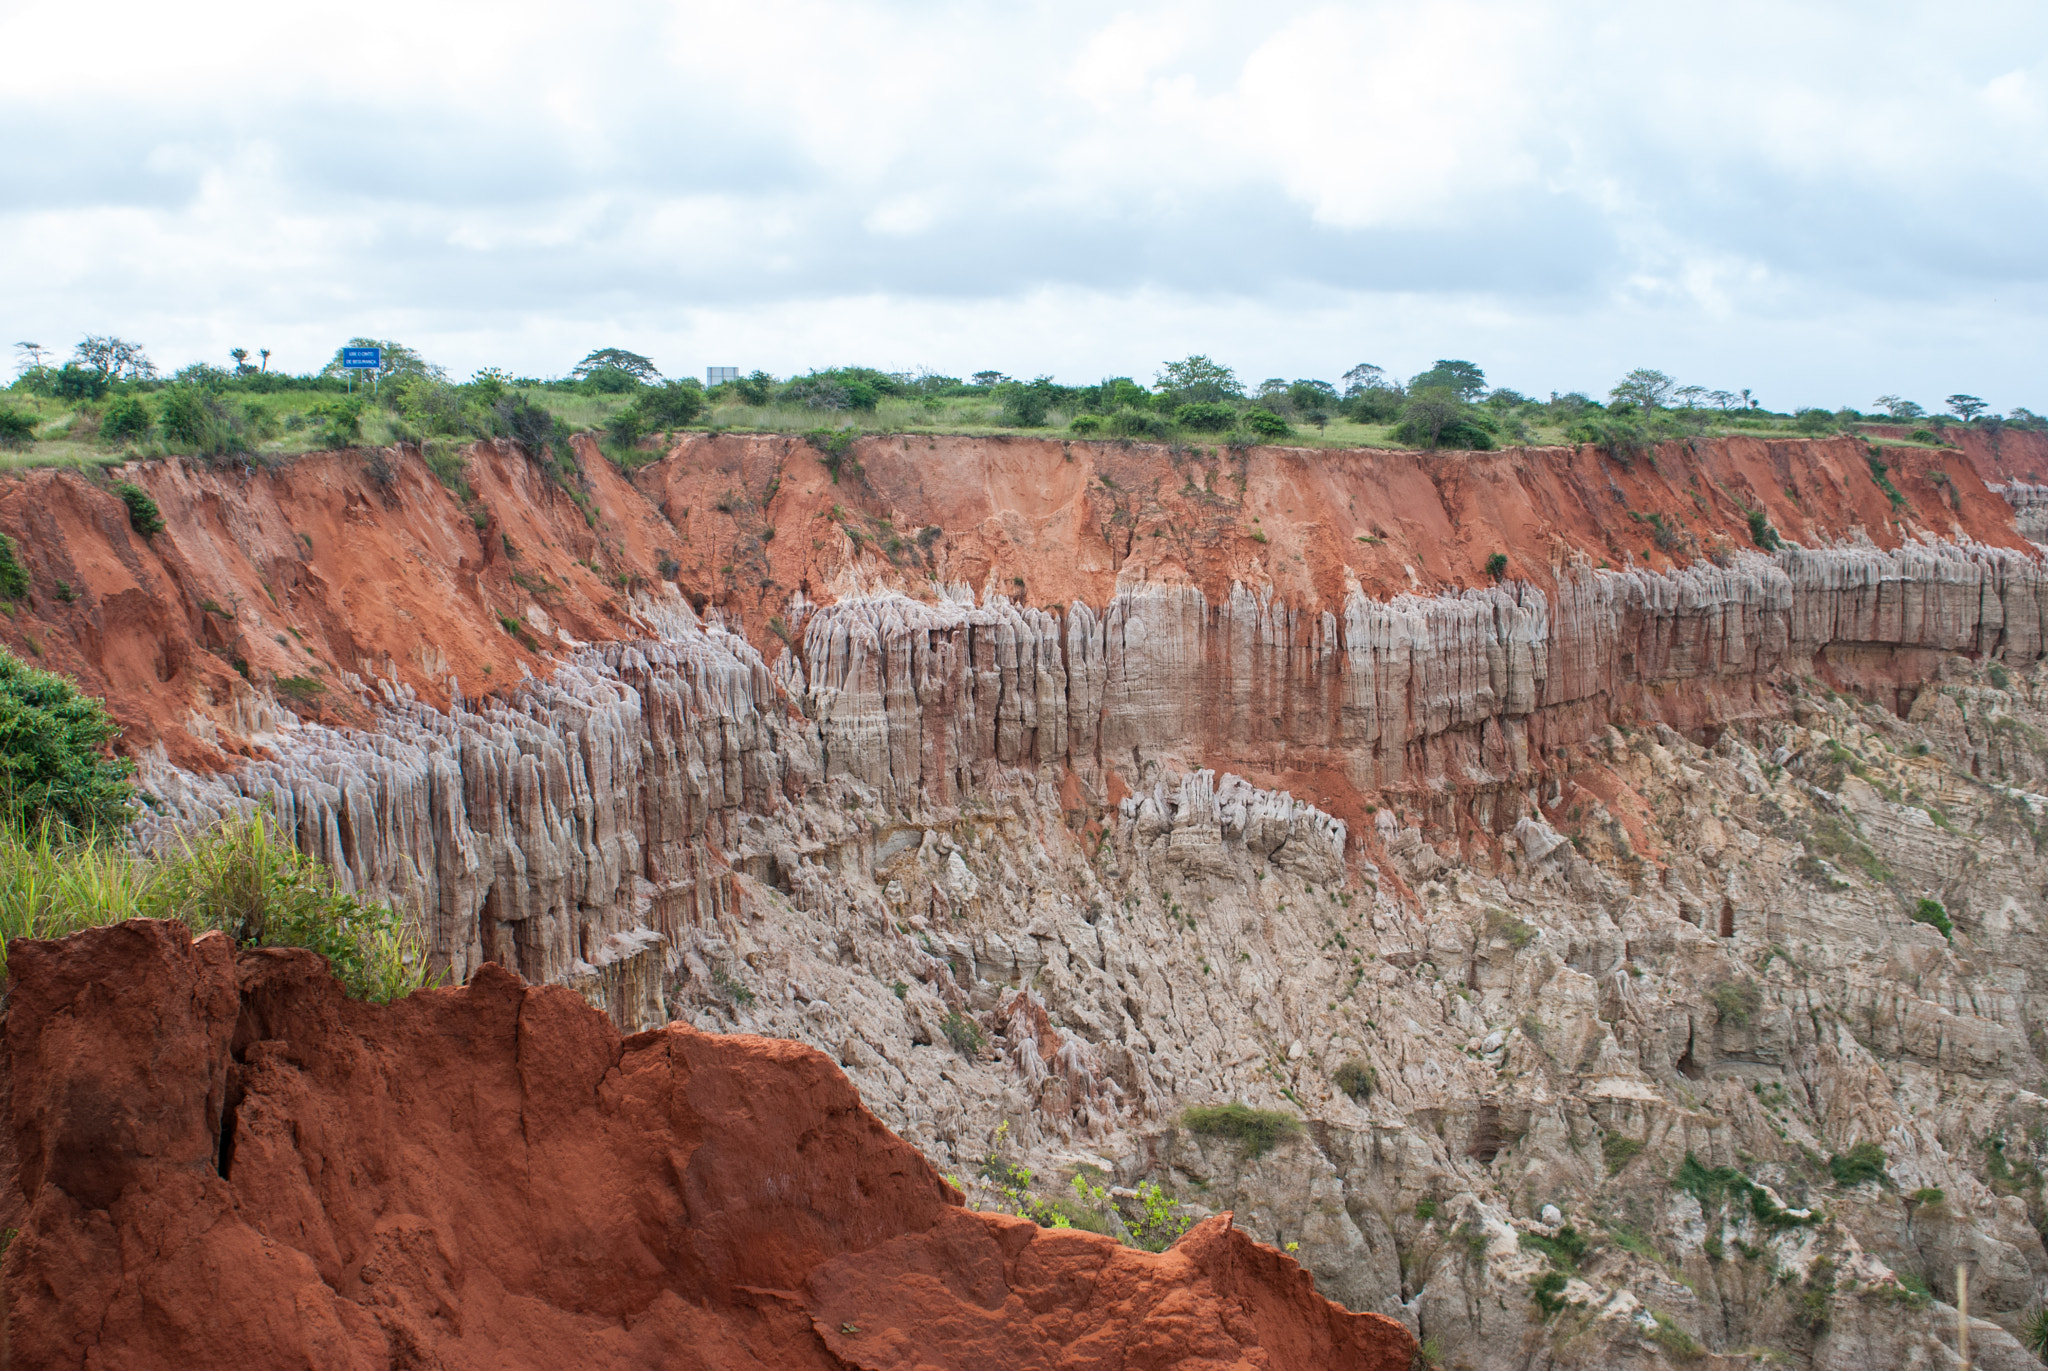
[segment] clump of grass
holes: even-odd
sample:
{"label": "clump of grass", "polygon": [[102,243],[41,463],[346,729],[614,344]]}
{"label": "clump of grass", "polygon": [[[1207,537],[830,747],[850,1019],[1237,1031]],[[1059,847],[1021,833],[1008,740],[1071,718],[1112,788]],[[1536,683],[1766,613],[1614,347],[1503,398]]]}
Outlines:
{"label": "clump of grass", "polygon": [[1721,1021],[1737,1028],[1746,1028],[1762,1007],[1762,993],[1756,982],[1746,977],[1739,980],[1724,980],[1714,987],[1709,997],[1716,1009]]}
{"label": "clump of grass", "polygon": [[1508,911],[1497,908],[1487,908],[1485,915],[1485,929],[1489,939],[1498,938],[1506,941],[1513,950],[1520,951],[1537,937],[1536,929]]}
{"label": "clump of grass", "polygon": [[1539,1252],[1548,1258],[1556,1268],[1568,1274],[1575,1272],[1578,1264],[1590,1250],[1591,1242],[1570,1224],[1563,1224],[1553,1237],[1528,1231],[1519,1235],[1521,1249]]}
{"label": "clump of grass", "polygon": [[1191,1131],[1204,1136],[1227,1138],[1237,1143],[1243,1156],[1248,1160],[1264,1155],[1282,1142],[1291,1140],[1301,1134],[1303,1128],[1298,1118],[1283,1111],[1255,1110],[1239,1101],[1228,1104],[1192,1107],[1183,1114],[1183,1122]]}
{"label": "clump of grass", "polygon": [[1667,1315],[1660,1311],[1650,1311],[1657,1327],[1648,1334],[1649,1338],[1679,1361],[1686,1362],[1697,1360],[1704,1355],[1702,1348],[1695,1339]]}
{"label": "clump of grass", "polygon": [[1351,1058],[1339,1065],[1332,1078],[1334,1084],[1355,1102],[1362,1104],[1368,1100],[1376,1088],[1377,1076],[1375,1069],[1369,1064],[1358,1058]]}
{"label": "clump of grass", "polygon": [[1774,1230],[1815,1226],[1820,1222],[1818,1214],[1795,1214],[1776,1203],[1765,1190],[1740,1172],[1731,1167],[1707,1168],[1689,1151],[1672,1179],[1672,1187],[1695,1196],[1705,1212],[1723,1207],[1730,1198],[1739,1198],[1746,1202],[1752,1214],[1763,1226]]}
{"label": "clump of grass", "polygon": [[1945,1204],[1945,1191],[1937,1187],[1924,1187],[1914,1190],[1908,1198],[1917,1204],[1930,1207],[1938,1207]]}
{"label": "clump of grass", "polygon": [[1846,1153],[1832,1155],[1828,1162],[1829,1172],[1837,1184],[1844,1186],[1854,1186],[1874,1181],[1887,1182],[1885,1169],[1887,1158],[1882,1146],[1870,1140],[1854,1144]]}

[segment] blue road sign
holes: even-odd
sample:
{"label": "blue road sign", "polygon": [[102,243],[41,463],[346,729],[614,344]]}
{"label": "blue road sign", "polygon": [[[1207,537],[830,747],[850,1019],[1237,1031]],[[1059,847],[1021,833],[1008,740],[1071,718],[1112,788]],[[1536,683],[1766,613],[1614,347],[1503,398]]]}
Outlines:
{"label": "blue road sign", "polygon": [[345,369],[377,370],[381,368],[381,347],[345,347],[342,351],[342,363]]}

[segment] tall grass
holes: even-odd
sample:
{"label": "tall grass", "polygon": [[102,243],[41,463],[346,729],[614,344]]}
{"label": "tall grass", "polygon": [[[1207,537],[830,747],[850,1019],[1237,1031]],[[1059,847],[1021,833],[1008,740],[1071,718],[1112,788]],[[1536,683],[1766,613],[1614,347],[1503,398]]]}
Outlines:
{"label": "tall grass", "polygon": [[0,828],[0,938],[51,938],[135,917],[179,919],[197,932],[219,930],[244,946],[296,946],[323,954],[351,997],[381,1002],[402,996],[439,979],[428,970],[425,946],[416,928],[394,909],[346,894],[323,865],[283,841],[269,818],[260,811],[252,818],[231,820],[154,857],[135,853],[98,837],[67,843],[53,839],[47,827],[33,836]]}

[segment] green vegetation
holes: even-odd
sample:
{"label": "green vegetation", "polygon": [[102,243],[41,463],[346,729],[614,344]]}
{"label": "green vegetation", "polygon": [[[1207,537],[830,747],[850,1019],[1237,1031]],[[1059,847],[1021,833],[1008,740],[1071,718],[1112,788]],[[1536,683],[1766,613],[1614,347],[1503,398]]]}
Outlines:
{"label": "green vegetation", "polygon": [[1227,1104],[1189,1108],[1183,1115],[1183,1122],[1192,1132],[1206,1136],[1227,1138],[1236,1141],[1245,1159],[1254,1159],[1270,1151],[1277,1145],[1301,1135],[1302,1127],[1298,1118],[1283,1111],[1255,1110],[1239,1101]]}
{"label": "green vegetation", "polygon": [[1536,929],[1508,911],[1489,906],[1485,912],[1485,933],[1488,938],[1503,940],[1515,951],[1525,949],[1537,936]]}
{"label": "green vegetation", "polygon": [[1875,1142],[1865,1141],[1854,1145],[1845,1153],[1832,1155],[1828,1161],[1828,1170],[1837,1184],[1844,1186],[1854,1186],[1872,1182],[1889,1183],[1885,1170],[1887,1158],[1883,1148]]}
{"label": "green vegetation", "polygon": [[1781,537],[1769,521],[1766,512],[1760,508],[1754,508],[1747,511],[1746,516],[1753,543],[1759,548],[1765,551],[1774,551],[1783,546]]}
{"label": "green vegetation", "polygon": [[1653,1310],[1651,1315],[1657,1327],[1647,1336],[1679,1361],[1692,1361],[1704,1356],[1703,1350],[1696,1340],[1665,1313]]}
{"label": "green vegetation", "polygon": [[62,843],[45,827],[32,838],[0,828],[0,930],[7,938],[56,936],[133,917],[178,919],[197,931],[220,930],[243,946],[298,946],[323,954],[350,997],[382,1001],[401,996],[431,982],[418,934],[397,911],[345,894],[322,865],[280,840],[271,821],[261,812],[251,818],[232,820],[154,857],[140,856],[98,836]]}
{"label": "green vegetation", "polygon": [[119,482],[114,487],[114,492],[127,507],[131,529],[147,540],[166,528],[158,505],[143,487],[129,482]]}
{"label": "green vegetation", "polygon": [[1524,1232],[1519,1235],[1519,1245],[1524,1250],[1536,1251],[1546,1256],[1557,1269],[1568,1274],[1574,1273],[1591,1248],[1591,1242],[1570,1224],[1563,1224],[1553,1237],[1531,1232]]}
{"label": "green vegetation", "polygon": [[1377,1076],[1375,1069],[1369,1064],[1358,1058],[1350,1058],[1339,1065],[1332,1077],[1333,1083],[1356,1103],[1363,1104],[1368,1100],[1376,1088]]}
{"label": "green vegetation", "polygon": [[1912,1192],[1908,1198],[1916,1204],[1933,1207],[1943,1205],[1945,1201],[1945,1191],[1936,1187],[1922,1187]]}
{"label": "green vegetation", "polygon": [[948,1041],[961,1056],[972,1058],[979,1054],[985,1046],[985,1036],[980,1027],[957,1011],[951,1011],[941,1020],[941,1029]]}
{"label": "green vegetation", "polygon": [[1496,582],[1502,579],[1506,572],[1508,564],[1508,559],[1505,553],[1495,552],[1488,557],[1485,568],[1488,576]]}
{"label": "green vegetation", "polygon": [[1820,1221],[1817,1214],[1797,1214],[1777,1204],[1766,1191],[1734,1168],[1724,1167],[1707,1169],[1689,1151],[1672,1179],[1672,1187],[1695,1196],[1705,1212],[1721,1211],[1732,1197],[1746,1202],[1753,1217],[1766,1228],[1776,1230],[1815,1226]]}
{"label": "green vegetation", "polygon": [[1602,1154],[1609,1176],[1617,1175],[1628,1166],[1645,1147],[1645,1142],[1617,1133],[1607,1133],[1602,1140]]}
{"label": "green vegetation", "polygon": [[1953,940],[1953,924],[1943,904],[1931,898],[1920,898],[1908,916],[1914,921],[1935,927],[1947,939]]}
{"label": "green vegetation", "polygon": [[18,557],[18,546],[9,535],[0,534],[0,599],[17,600],[27,597],[31,590],[31,581],[27,571],[21,564]]}
{"label": "green vegetation", "polygon": [[[26,448],[20,462],[86,464],[176,454],[239,462],[326,448],[421,443],[437,438],[513,440],[534,458],[577,433],[589,433],[623,467],[653,459],[675,433],[689,428],[801,434],[820,427],[857,433],[991,433],[1044,430],[1169,444],[1278,442],[1317,447],[1493,448],[1515,444],[1590,444],[1624,466],[1651,456],[1658,443],[1714,434],[1818,435],[1885,421],[1920,407],[1893,398],[1883,413],[1766,410],[1748,394],[1684,384],[1652,368],[1635,368],[1602,401],[1577,391],[1540,400],[1489,383],[1483,369],[1469,360],[1443,359],[1404,382],[1372,363],[1353,366],[1338,381],[1271,378],[1250,390],[1231,368],[1201,354],[1162,364],[1149,385],[1125,375],[1081,386],[984,370],[967,378],[839,365],[781,378],[760,371],[708,388],[693,377],[664,378],[651,358],[621,347],[596,348],[558,377],[517,376],[489,367],[459,381],[414,350],[392,340],[350,340],[384,349],[376,377],[345,372],[339,354],[316,371],[295,375],[251,363],[248,349],[233,349],[231,367],[199,362],[163,376],[139,344],[116,337],[88,337],[64,361],[24,344],[20,373],[0,407],[0,446]],[[1941,443],[1950,426],[2040,428],[2045,422],[2024,408],[1999,419],[1969,401],[1970,412],[1916,431],[1913,442]],[[1775,546],[1776,534],[1760,522],[1758,545]]]}
{"label": "green vegetation", "polygon": [[36,669],[0,648],[0,826],[18,833],[49,833],[60,839],[110,833],[129,821],[132,790],[127,780],[131,764],[111,759],[105,750],[119,732],[99,700],[80,695],[71,679]]}
{"label": "green vegetation", "polygon": [[1746,1028],[1762,1007],[1762,993],[1755,980],[1744,978],[1739,980],[1725,980],[1715,985],[1709,997],[1716,1009],[1721,1021],[1737,1028]]}
{"label": "green vegetation", "polygon": [[2020,1318],[2018,1329],[2019,1340],[2027,1350],[2048,1361],[2048,1305],[2031,1309]]}
{"label": "green vegetation", "polygon": [[1563,1292],[1569,1280],[1565,1273],[1554,1269],[1544,1271],[1532,1284],[1532,1298],[1539,1308],[1544,1319],[1549,1320],[1564,1309],[1566,1302],[1563,1297]]}

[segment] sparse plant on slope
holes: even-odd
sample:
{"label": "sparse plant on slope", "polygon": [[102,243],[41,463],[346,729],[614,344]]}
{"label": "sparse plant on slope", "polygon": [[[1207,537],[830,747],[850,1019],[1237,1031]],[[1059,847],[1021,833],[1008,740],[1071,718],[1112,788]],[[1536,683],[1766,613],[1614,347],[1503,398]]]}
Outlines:
{"label": "sparse plant on slope", "polygon": [[1300,1121],[1294,1116],[1283,1111],[1255,1110],[1239,1101],[1222,1105],[1193,1107],[1183,1113],[1183,1122],[1191,1131],[1201,1135],[1227,1138],[1237,1143],[1247,1161],[1263,1155],[1282,1142],[1291,1140],[1302,1133]]}

